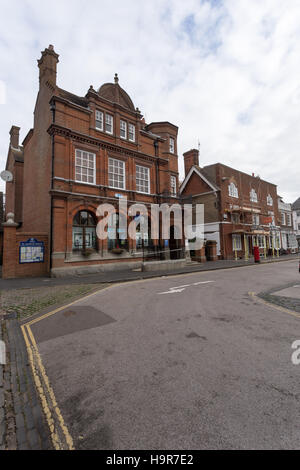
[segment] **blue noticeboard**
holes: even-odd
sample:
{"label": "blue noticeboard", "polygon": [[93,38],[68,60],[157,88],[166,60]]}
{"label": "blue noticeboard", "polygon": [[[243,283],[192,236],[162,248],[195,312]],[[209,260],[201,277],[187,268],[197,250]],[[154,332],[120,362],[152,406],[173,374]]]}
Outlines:
{"label": "blue noticeboard", "polygon": [[19,264],[39,263],[43,263],[45,255],[45,247],[44,242],[40,242],[34,238],[30,238],[27,242],[20,242],[19,255]]}

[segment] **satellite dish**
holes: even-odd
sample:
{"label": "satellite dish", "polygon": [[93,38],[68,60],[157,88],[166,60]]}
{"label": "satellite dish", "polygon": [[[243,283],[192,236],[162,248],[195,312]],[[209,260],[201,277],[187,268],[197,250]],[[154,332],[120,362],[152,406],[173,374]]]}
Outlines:
{"label": "satellite dish", "polygon": [[13,180],[13,174],[11,172],[7,171],[3,171],[0,175],[2,180],[6,182],[12,182]]}

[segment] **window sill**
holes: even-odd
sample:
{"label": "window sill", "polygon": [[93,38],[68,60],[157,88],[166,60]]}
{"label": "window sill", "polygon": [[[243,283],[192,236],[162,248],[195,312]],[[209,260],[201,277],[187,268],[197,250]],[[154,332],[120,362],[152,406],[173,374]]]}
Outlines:
{"label": "window sill", "polygon": [[137,194],[147,195],[149,196],[152,194],[149,192],[136,191]]}
{"label": "window sill", "polygon": [[80,181],[76,180],[73,181],[77,184],[92,186],[97,187],[97,186],[96,182],[91,183],[87,182]]}

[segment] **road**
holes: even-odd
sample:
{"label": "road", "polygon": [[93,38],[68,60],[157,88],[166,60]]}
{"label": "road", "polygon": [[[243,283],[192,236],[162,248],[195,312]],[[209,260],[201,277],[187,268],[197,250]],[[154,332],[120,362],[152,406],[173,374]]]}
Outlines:
{"label": "road", "polygon": [[77,449],[101,449],[110,450],[139,449],[179,450],[212,449],[300,449],[300,367],[292,364],[292,343],[300,338],[300,318],[261,303],[247,294],[251,291],[258,292],[293,282],[299,283],[298,262],[291,262],[185,275],[113,286],[31,325],[45,369],[53,388],[60,410]]}

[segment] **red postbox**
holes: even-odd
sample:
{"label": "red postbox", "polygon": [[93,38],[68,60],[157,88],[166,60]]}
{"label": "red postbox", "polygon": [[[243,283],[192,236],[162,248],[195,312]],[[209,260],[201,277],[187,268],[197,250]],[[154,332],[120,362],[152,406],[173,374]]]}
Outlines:
{"label": "red postbox", "polygon": [[259,248],[260,247],[256,246],[254,248],[254,257],[255,263],[260,263],[260,253]]}

